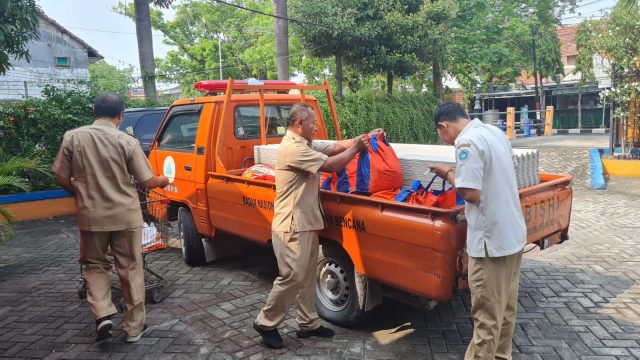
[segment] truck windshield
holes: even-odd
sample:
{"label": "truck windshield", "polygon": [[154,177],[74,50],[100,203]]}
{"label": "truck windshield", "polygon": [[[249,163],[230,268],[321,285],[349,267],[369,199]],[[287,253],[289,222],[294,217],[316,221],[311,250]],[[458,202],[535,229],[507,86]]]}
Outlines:
{"label": "truck windshield", "polygon": [[[235,137],[242,140],[251,139],[258,139],[261,137],[260,130],[260,109],[259,105],[253,105],[249,106],[237,106],[234,113],[234,129]],[[267,132],[266,136],[271,138],[284,136],[286,132],[286,128],[287,116],[293,104],[280,104],[276,105],[265,105],[264,109],[266,126]]]}
{"label": "truck windshield", "polygon": [[158,143],[158,149],[169,149],[189,152],[193,150],[195,146],[195,140],[200,117],[200,113],[196,112],[185,112],[183,113],[178,113],[171,117],[171,118],[163,131]]}

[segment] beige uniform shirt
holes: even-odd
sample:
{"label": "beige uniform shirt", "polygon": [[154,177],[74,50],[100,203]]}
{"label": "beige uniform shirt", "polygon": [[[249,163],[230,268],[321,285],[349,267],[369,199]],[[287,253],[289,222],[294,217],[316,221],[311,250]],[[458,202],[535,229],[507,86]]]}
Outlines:
{"label": "beige uniform shirt", "polygon": [[319,198],[319,177],[318,172],[333,148],[333,144],[313,142],[309,144],[307,140],[288,130],[278,149],[275,171],[275,179],[277,193],[274,205],[274,216],[272,224],[272,231],[295,232],[319,230],[324,229],[324,220]]}
{"label": "beige uniform shirt", "polygon": [[81,231],[114,231],[135,228],[141,226],[143,221],[137,191],[131,176],[138,182],[149,180],[154,175],[137,139],[118,130],[112,122],[98,119],[92,124],[66,132],[52,169],[56,174],[65,177],[72,177],[75,188],[78,226]]}

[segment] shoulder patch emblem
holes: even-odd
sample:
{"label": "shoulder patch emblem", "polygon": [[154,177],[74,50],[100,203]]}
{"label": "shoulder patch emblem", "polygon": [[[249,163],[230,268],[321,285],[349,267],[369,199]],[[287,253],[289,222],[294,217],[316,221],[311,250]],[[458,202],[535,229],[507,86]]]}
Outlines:
{"label": "shoulder patch emblem", "polygon": [[469,156],[469,150],[467,149],[463,149],[458,152],[458,160],[462,162],[467,160]]}
{"label": "shoulder patch emblem", "polygon": [[472,146],[468,143],[464,143],[457,146],[458,149],[466,148],[470,148]]}

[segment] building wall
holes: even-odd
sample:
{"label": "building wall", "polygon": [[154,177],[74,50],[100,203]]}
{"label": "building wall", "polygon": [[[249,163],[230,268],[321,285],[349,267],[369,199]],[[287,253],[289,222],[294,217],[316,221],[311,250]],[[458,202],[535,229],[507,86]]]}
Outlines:
{"label": "building wall", "polygon": [[446,101],[460,104],[465,105],[464,98],[464,91],[462,90],[454,90],[454,91],[444,96]]}
{"label": "building wall", "polygon": [[[0,77],[0,101],[20,100],[29,97],[41,97],[44,86],[48,84],[61,87],[69,87],[78,86],[72,83],[77,80],[89,80],[89,74],[88,68],[89,62],[88,54],[84,46],[46,21],[40,19],[40,35],[39,39],[32,41],[27,45],[31,58],[30,63],[23,59],[12,62],[13,66],[4,76]],[[57,66],[56,57],[68,58],[68,66]]]}

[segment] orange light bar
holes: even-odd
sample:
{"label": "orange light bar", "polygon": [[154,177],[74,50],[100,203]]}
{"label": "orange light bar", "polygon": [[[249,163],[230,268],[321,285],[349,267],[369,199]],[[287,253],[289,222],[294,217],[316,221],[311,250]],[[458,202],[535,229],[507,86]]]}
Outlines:
{"label": "orange light bar", "polygon": [[[194,84],[194,88],[199,91],[207,93],[212,92],[225,92],[227,88],[228,82],[227,80],[204,80],[198,82]],[[256,84],[256,86],[264,85],[268,86],[272,85],[281,86],[293,86],[298,85],[294,82],[285,80],[261,80],[259,84]],[[248,80],[233,80],[233,85],[249,85]]]}

